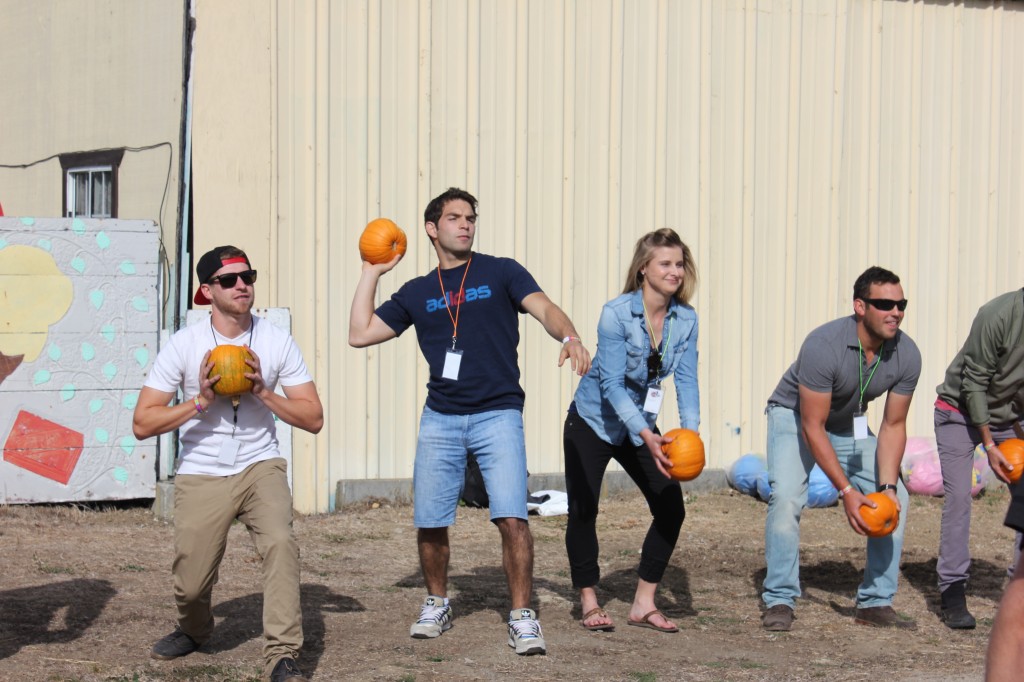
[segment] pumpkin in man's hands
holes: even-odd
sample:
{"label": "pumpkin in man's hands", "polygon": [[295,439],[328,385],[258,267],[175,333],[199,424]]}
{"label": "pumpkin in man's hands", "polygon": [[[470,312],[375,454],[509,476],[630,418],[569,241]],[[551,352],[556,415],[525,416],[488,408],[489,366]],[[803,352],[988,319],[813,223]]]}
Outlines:
{"label": "pumpkin in man's hands", "polygon": [[378,218],[368,223],[359,240],[359,251],[362,259],[372,264],[378,264],[390,262],[396,255],[405,254],[407,247],[407,238],[404,232],[392,221],[386,218]]}
{"label": "pumpkin in man's hands", "polygon": [[884,537],[893,533],[899,525],[899,513],[896,505],[886,494],[875,492],[865,496],[877,504],[875,508],[865,505],[860,506],[860,515],[868,529],[866,534],[871,537]]}
{"label": "pumpkin in man's hands", "polygon": [[253,358],[246,348],[242,346],[229,344],[217,345],[211,352],[209,362],[214,364],[209,376],[221,375],[219,379],[212,387],[215,393],[224,396],[234,396],[252,391],[253,381],[243,375],[252,372],[252,368],[248,366],[244,360]]}

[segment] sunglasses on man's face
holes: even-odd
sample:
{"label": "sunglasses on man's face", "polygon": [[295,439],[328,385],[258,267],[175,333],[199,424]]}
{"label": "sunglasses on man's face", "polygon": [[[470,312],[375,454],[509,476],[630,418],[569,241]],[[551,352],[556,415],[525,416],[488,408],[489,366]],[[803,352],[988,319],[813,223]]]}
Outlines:
{"label": "sunglasses on man's face", "polygon": [[647,361],[648,373],[648,382],[653,381],[657,378],[661,367],[661,357],[657,350],[652,348],[652,351]]}
{"label": "sunglasses on man's face", "polygon": [[210,278],[210,284],[217,283],[223,288],[233,288],[240,277],[245,285],[250,286],[257,280],[257,270],[249,270],[236,273],[228,273]]}
{"label": "sunglasses on man's face", "polygon": [[891,311],[894,307],[901,311],[905,311],[909,301],[905,299],[898,300],[884,299],[864,298],[863,301],[882,311]]}

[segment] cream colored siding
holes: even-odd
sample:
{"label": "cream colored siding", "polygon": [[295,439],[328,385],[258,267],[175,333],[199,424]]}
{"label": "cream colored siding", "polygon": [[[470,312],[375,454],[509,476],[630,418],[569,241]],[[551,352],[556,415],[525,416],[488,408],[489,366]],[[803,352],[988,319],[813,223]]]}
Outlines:
{"label": "cream colored siding", "polygon": [[149,219],[160,225],[162,242],[172,263],[175,259],[180,135],[182,110],[182,52],[184,11],[182,3],[159,0],[0,0],[0,49],[2,72],[0,91],[0,165],[15,166],[53,158],[26,168],[0,167],[0,201],[7,216],[63,217],[61,165],[56,155],[114,147],[151,148],[125,152],[118,175],[118,217],[125,219]]}
{"label": "cream colored siding", "polygon": [[[197,253],[218,243],[239,242],[261,260],[260,305],[291,307],[294,331],[324,397],[327,421],[321,436],[295,436],[297,506],[304,511],[328,509],[338,479],[409,478],[427,376],[413,333],[368,351],[347,347],[348,311],[360,268],[355,243],[367,220],[386,215],[407,229],[409,254],[380,284],[378,302],[437,263],[421,222],[426,201],[452,184],[480,197],[479,251],[519,259],[572,318],[592,352],[601,305],[618,292],[637,237],[665,225],[677,229],[696,254],[702,282],[694,305],[700,315],[702,429],[711,467],[724,468],[746,451],[764,451],[764,403],[811,328],[849,312],[853,280],[870,264],[886,266],[901,275],[910,303],[904,327],[923,349],[924,369],[909,426],[910,435],[930,435],[933,392],[981,302],[1020,284],[1024,140],[1017,124],[1024,102],[1024,18],[1019,3],[945,3],[886,0],[728,1],[412,0],[220,3],[199,0],[197,10],[195,163]],[[530,471],[561,471],[561,422],[577,380],[556,365],[558,346],[533,319],[523,318],[520,350]],[[660,421],[663,430],[678,424],[674,395],[668,395]]]}

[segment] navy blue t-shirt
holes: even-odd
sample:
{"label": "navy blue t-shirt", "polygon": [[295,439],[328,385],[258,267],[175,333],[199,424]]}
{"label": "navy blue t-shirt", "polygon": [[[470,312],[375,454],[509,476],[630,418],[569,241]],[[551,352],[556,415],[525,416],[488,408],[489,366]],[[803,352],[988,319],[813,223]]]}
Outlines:
{"label": "navy blue t-shirt", "polygon": [[[427,274],[409,281],[375,311],[376,315],[399,335],[411,326],[415,328],[420,349],[429,364],[427,406],[434,411],[447,414],[472,414],[501,409],[523,409],[525,394],[519,384],[518,347],[519,340],[518,317],[523,299],[542,290],[529,272],[515,260],[474,253],[468,266],[462,266],[440,271],[445,293],[443,297],[436,267]],[[456,349],[463,351],[457,382],[442,378],[446,352],[452,346],[453,318],[458,308],[458,335]],[[464,298],[459,307],[458,294],[465,273]]]}

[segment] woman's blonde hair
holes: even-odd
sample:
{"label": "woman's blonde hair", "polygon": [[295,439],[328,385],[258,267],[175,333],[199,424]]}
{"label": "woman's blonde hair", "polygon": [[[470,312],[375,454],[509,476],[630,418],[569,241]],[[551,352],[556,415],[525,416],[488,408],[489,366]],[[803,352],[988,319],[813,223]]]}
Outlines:
{"label": "woman's blonde hair", "polygon": [[681,303],[688,305],[696,290],[698,282],[698,274],[695,261],[689,248],[681,239],[675,231],[670,228],[663,228],[646,234],[637,241],[632,261],[627,272],[623,293],[629,293],[641,289],[644,276],[641,271],[651,260],[655,249],[662,247],[677,247],[682,250],[684,275],[683,282],[674,295],[675,299]]}

